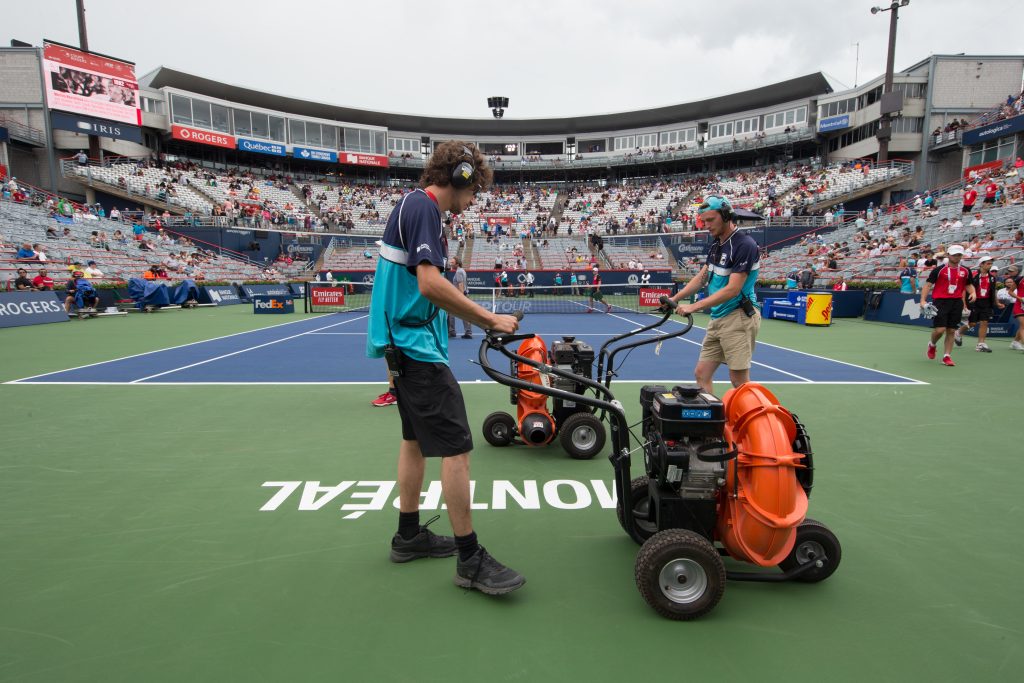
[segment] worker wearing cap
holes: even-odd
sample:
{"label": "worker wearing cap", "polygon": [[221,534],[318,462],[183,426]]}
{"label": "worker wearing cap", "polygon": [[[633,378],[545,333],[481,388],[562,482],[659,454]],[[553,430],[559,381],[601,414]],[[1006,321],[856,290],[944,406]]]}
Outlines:
{"label": "worker wearing cap", "polygon": [[1003,290],[1014,303],[1012,313],[1018,324],[1016,334],[1010,345],[1011,350],[1024,351],[1024,279],[1020,275],[1020,267],[1016,264],[1009,266],[1004,277],[1005,290]]}
{"label": "worker wearing cap", "polygon": [[965,190],[963,194],[963,199],[962,214],[967,214],[972,213],[975,204],[977,200],[978,192],[969,184],[965,186]]}
{"label": "worker wearing cap", "polygon": [[[754,288],[758,276],[760,255],[757,243],[748,234],[738,231],[732,206],[725,197],[708,195],[698,209],[698,217],[714,239],[710,246],[706,261],[697,275],[672,297],[678,315],[686,315],[708,309],[711,315],[695,372],[696,381],[704,391],[713,394],[713,375],[722,362],[728,366],[730,380],[735,388],[749,381],[753,353],[761,318]],[[695,294],[703,288],[706,278],[708,285],[708,296],[692,304],[678,302]]]}
{"label": "worker wearing cap", "polygon": [[924,309],[930,292],[937,312],[933,319],[933,328],[926,352],[928,359],[936,358],[936,341],[945,334],[943,364],[950,367],[955,366],[951,356],[957,330],[960,326],[966,296],[968,302],[973,302],[976,296],[969,269],[960,264],[965,251],[962,246],[954,244],[947,249],[948,263],[933,269],[921,291],[920,304]]}
{"label": "worker wearing cap", "polygon": [[993,267],[993,257],[989,255],[982,255],[978,261],[978,270],[972,273],[971,280],[976,292],[976,299],[970,306],[970,315],[967,322],[960,327],[955,334],[955,342],[957,346],[962,346],[962,335],[970,329],[977,327],[978,331],[978,342],[975,350],[984,353],[993,353],[986,343],[988,327],[988,322],[991,318],[995,309],[1002,309],[1006,306],[997,300],[996,293],[997,278]]}

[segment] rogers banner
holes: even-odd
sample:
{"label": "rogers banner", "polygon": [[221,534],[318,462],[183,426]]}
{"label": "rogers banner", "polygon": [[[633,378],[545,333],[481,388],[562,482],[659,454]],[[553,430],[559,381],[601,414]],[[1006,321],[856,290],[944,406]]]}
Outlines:
{"label": "rogers banner", "polygon": [[315,306],[340,306],[345,304],[345,287],[321,287],[311,286],[309,291],[312,304]]}
{"label": "rogers banner", "polygon": [[972,172],[977,172],[978,175],[983,175],[984,170],[997,169],[1001,167],[1003,163],[1002,159],[980,164],[964,168],[963,173],[963,178],[968,179]]}
{"label": "rogers banner", "polygon": [[668,289],[646,288],[639,289],[639,307],[657,307],[661,305],[659,300],[662,295],[671,296],[672,292]]}
{"label": "rogers banner", "polygon": [[388,157],[382,155],[342,152],[338,154],[338,161],[342,164],[367,166],[382,167],[389,167]]}
{"label": "rogers banner", "polygon": [[499,224],[508,226],[513,224],[513,218],[509,216],[488,216],[485,221],[490,225]]}
{"label": "rogers banner", "polygon": [[142,119],[138,94],[139,87],[134,72],[134,64],[44,41],[43,60],[46,93],[48,106],[52,109],[98,117],[104,119],[141,126]]}
{"label": "rogers banner", "polygon": [[172,125],[172,137],[175,139],[213,146],[231,149],[235,149],[236,145],[236,140],[233,136],[221,133],[195,129],[177,125]]}

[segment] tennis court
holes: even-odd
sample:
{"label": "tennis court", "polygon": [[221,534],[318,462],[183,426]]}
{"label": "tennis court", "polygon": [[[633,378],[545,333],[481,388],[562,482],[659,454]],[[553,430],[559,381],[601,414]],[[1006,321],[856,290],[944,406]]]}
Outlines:
{"label": "tennis court", "polygon": [[[347,680],[622,680],[643,675],[786,681],[824,676],[832,680],[1017,681],[1024,662],[1023,600],[1015,586],[1024,561],[1018,534],[1024,520],[1018,489],[1024,470],[1015,436],[1023,355],[993,343],[993,355],[958,350],[954,369],[924,359],[924,331],[846,319],[825,330],[765,321],[753,370],[810,429],[817,468],[810,515],[830,525],[843,543],[843,565],[828,581],[815,585],[730,583],[716,611],[692,624],[664,621],[645,605],[632,580],[637,548],[615,521],[611,466],[604,457],[573,461],[558,448],[491,448],[477,432],[473,464],[475,524],[487,549],[528,577],[524,589],[498,600],[453,587],[454,560],[389,564],[386,547],[396,525],[398,412],[368,404],[383,388],[383,364],[364,358],[364,314],[257,316],[239,306],[4,330],[0,375],[5,445],[0,470],[0,681],[300,680],[326,676]],[[702,331],[637,351],[626,359],[616,394],[636,420],[639,382],[689,382]],[[548,337],[571,333],[593,345],[652,320],[641,313],[526,315],[522,328]],[[508,389],[481,380],[475,340],[451,339],[452,366],[465,391],[471,426],[508,405]],[[434,465],[427,470],[424,520],[437,510],[439,532],[448,531]]]}

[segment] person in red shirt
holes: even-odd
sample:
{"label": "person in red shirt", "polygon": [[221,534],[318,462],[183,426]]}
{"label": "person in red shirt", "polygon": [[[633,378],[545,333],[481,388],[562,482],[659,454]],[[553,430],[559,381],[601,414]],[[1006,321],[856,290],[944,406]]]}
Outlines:
{"label": "person in red shirt", "polygon": [[48,275],[47,268],[41,268],[38,275],[32,280],[33,288],[40,291],[52,291],[54,286],[54,281]]}
{"label": "person in red shirt", "polygon": [[973,189],[973,185],[967,184],[963,196],[962,214],[968,214],[972,212],[977,199],[977,191]]}
{"label": "person in red shirt", "polygon": [[1024,278],[1019,275],[1019,267],[1015,265],[1010,267],[1004,282],[1007,291],[1015,301],[1012,313],[1018,323],[1018,328],[1014,340],[1010,343],[1010,348],[1014,350],[1024,351]]}
{"label": "person in red shirt", "polygon": [[962,335],[974,327],[978,327],[978,342],[975,350],[979,352],[993,353],[986,343],[988,324],[996,308],[1002,309],[1006,306],[997,300],[996,293],[996,276],[992,271],[993,257],[989,255],[984,255],[979,258],[978,269],[971,274],[971,281],[976,291],[976,299],[970,306],[970,316],[967,323],[963,324],[957,331],[954,338],[957,346],[962,346]]}
{"label": "person in red shirt", "polygon": [[956,333],[961,323],[965,293],[969,303],[973,302],[976,296],[974,286],[970,280],[970,270],[960,264],[965,250],[961,245],[952,245],[947,249],[948,263],[932,270],[921,290],[920,304],[923,309],[926,305],[928,294],[932,293],[933,302],[937,312],[933,319],[933,328],[926,354],[929,359],[936,358],[936,343],[945,333],[943,364],[951,367],[956,364],[950,359]]}
{"label": "person in red shirt", "polygon": [[995,204],[998,190],[998,186],[992,178],[989,178],[985,186],[985,195],[983,203],[988,204]]}

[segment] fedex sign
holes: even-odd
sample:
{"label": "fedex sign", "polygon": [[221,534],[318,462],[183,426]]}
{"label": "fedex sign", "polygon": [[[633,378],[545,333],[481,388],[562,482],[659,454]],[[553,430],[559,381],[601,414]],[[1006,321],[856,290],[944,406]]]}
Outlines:
{"label": "fedex sign", "polygon": [[254,314],[285,314],[294,312],[294,303],[292,299],[283,297],[268,295],[254,295],[252,298]]}
{"label": "fedex sign", "polygon": [[380,167],[389,167],[388,157],[383,155],[344,152],[339,154],[338,162],[343,164]]}

